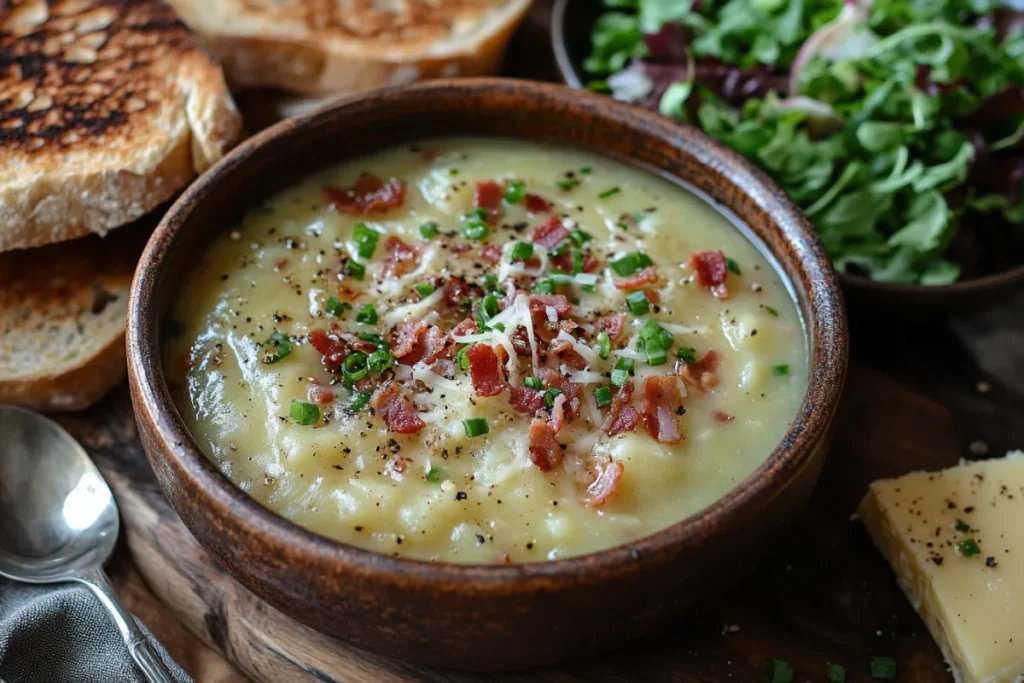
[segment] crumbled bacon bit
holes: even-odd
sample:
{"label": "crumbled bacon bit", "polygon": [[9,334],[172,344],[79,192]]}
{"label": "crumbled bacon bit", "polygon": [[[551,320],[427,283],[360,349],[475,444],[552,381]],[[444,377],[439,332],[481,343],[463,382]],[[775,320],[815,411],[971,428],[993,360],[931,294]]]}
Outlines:
{"label": "crumbled bacon bit", "polygon": [[590,485],[587,490],[587,495],[584,499],[584,504],[590,507],[599,507],[603,505],[615,494],[624,471],[624,466],[621,462],[609,460],[600,470],[596,479]]}
{"label": "crumbled bacon bit", "polygon": [[715,350],[710,350],[694,364],[680,363],[678,374],[687,386],[693,387],[706,392],[718,385],[718,379],[715,370],[718,364],[719,355]]}
{"label": "crumbled bacon bit", "polygon": [[643,383],[643,415],[646,428],[652,438],[662,443],[678,443],[682,438],[676,419],[676,410],[682,404],[676,378],[672,376],[661,377],[648,377]]}
{"label": "crumbled bacon bit", "polygon": [[322,362],[327,369],[332,372],[337,372],[342,362],[349,352],[347,344],[341,339],[336,336],[329,335],[324,329],[313,329],[307,335],[307,340],[314,349],[322,355]]}
{"label": "crumbled bacon bit", "polygon": [[565,413],[566,420],[570,421],[580,414],[581,402],[582,385],[571,382],[557,371],[549,368],[541,368],[537,373],[545,387],[559,389],[566,398]]}
{"label": "crumbled bacon bit", "polygon": [[385,242],[385,247],[390,254],[381,271],[382,277],[402,276],[414,269],[419,251],[416,247],[409,245],[396,235],[390,235]]}
{"label": "crumbled bacon bit", "polygon": [[499,212],[501,199],[504,193],[504,186],[492,180],[477,183],[474,192],[474,206],[478,208],[486,209],[490,222],[497,218]]}
{"label": "crumbled bacon bit", "polygon": [[455,326],[450,332],[450,336],[464,336],[476,333],[477,331],[477,326],[476,321],[472,318],[466,318]]}
{"label": "crumbled bacon bit", "polygon": [[728,272],[726,258],[721,250],[706,250],[692,254],[689,260],[690,266],[695,270],[699,284],[713,293],[717,298],[728,298],[728,291],[725,283]]}
{"label": "crumbled bacon bit", "polygon": [[502,251],[501,247],[495,244],[487,244],[481,247],[481,255],[482,259],[492,265],[496,265],[500,262]]}
{"label": "crumbled bacon bit", "polygon": [[556,216],[553,216],[544,223],[536,227],[532,237],[532,242],[541,246],[548,250],[552,249],[568,237],[569,232],[563,225],[561,219]]}
{"label": "crumbled bacon bit", "polygon": [[524,202],[525,206],[528,211],[534,213],[547,212],[551,210],[552,206],[550,202],[539,195],[532,193],[528,193],[525,195]]}
{"label": "crumbled bacon bit", "polygon": [[660,304],[660,296],[658,291],[651,289],[643,290],[644,295],[650,304],[655,305]]}
{"label": "crumbled bacon bit", "polygon": [[556,434],[561,430],[565,423],[565,412],[564,407],[567,400],[564,394],[559,394],[554,399],[549,418],[549,423]]}
{"label": "crumbled bacon bit", "polygon": [[407,469],[407,463],[401,459],[397,458],[389,461],[385,466],[385,472],[394,479],[401,480]]}
{"label": "crumbled bacon bit", "polygon": [[585,273],[590,273],[598,269],[600,262],[598,259],[588,252],[583,255],[582,270]]}
{"label": "crumbled bacon bit", "polygon": [[466,356],[469,362],[469,369],[473,385],[478,395],[486,397],[495,396],[501,393],[504,387],[501,367],[494,349],[490,346],[485,344],[474,344],[467,349]]}
{"label": "crumbled bacon bit", "polygon": [[288,267],[289,263],[289,259],[286,257],[280,259],[276,262],[274,266],[274,270],[279,272],[283,270]]}
{"label": "crumbled bacon bit", "polygon": [[373,342],[361,339],[354,334],[342,332],[337,333],[338,338],[345,342],[352,350],[360,351],[366,353],[371,353],[375,351],[377,347]]}
{"label": "crumbled bacon bit", "polygon": [[608,415],[602,427],[608,436],[614,436],[620,433],[634,430],[639,421],[639,414],[630,404],[631,399],[634,392],[634,383],[630,381],[623,385],[616,393],[612,400]]}
{"label": "crumbled bacon bit", "polygon": [[509,336],[514,350],[518,356],[532,356],[532,351],[529,341],[528,332],[525,327],[519,326]]}
{"label": "crumbled bacon bit", "polygon": [[313,381],[307,388],[307,397],[309,402],[321,405],[326,405],[332,402],[335,397],[334,392]]}
{"label": "crumbled bacon bit", "polygon": [[572,305],[566,296],[558,294],[553,295],[531,295],[529,301],[529,307],[532,319],[535,324],[542,324],[548,321],[547,314],[547,308],[550,307],[554,309],[558,318],[565,318],[571,310]]}
{"label": "crumbled bacon bit", "polygon": [[543,410],[545,406],[543,391],[534,389],[527,387],[520,387],[510,386],[510,405],[518,412],[530,415],[535,415],[539,410]]}
{"label": "crumbled bacon bit", "polygon": [[470,283],[461,277],[453,277],[446,281],[443,287],[443,296],[445,301],[450,305],[455,306],[460,305],[463,299],[468,298],[479,298],[483,293],[482,288],[478,285]]}
{"label": "crumbled bacon bit", "polygon": [[403,365],[413,365],[421,361],[430,364],[439,358],[443,353],[446,347],[445,336],[437,326],[431,326],[422,320],[409,322],[401,328],[393,340],[392,354],[401,361]]}
{"label": "crumbled bacon bit", "polygon": [[599,318],[596,322],[598,331],[603,331],[608,335],[612,342],[617,342],[622,332],[628,316],[624,313],[616,313]]}
{"label": "crumbled bacon bit", "polygon": [[385,183],[372,174],[362,174],[357,180],[353,188],[349,189],[328,186],[323,189],[324,196],[330,204],[331,209],[340,213],[355,215],[365,215],[385,212],[403,204],[406,190],[404,183],[394,178]]}
{"label": "crumbled bacon bit", "polygon": [[735,417],[723,411],[717,410],[712,413],[713,417],[716,421],[726,423],[734,420]]}
{"label": "crumbled bacon bit", "polygon": [[564,453],[557,441],[555,431],[549,423],[541,419],[534,419],[531,424],[528,435],[530,460],[543,471],[550,471],[561,463]]}
{"label": "crumbled bacon bit", "polygon": [[397,384],[387,383],[376,390],[370,400],[370,405],[382,418],[387,426],[391,431],[403,434],[410,434],[418,432],[426,426],[408,400],[403,396]]}
{"label": "crumbled bacon bit", "polygon": [[629,291],[642,288],[647,285],[657,284],[658,280],[658,274],[654,266],[649,266],[628,277],[615,281],[614,285],[617,289]]}

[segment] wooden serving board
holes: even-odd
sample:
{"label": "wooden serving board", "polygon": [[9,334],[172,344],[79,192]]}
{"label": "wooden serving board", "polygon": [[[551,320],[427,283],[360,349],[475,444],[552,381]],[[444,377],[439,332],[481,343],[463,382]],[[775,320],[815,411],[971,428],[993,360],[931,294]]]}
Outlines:
{"label": "wooden serving board", "polygon": [[[193,539],[160,493],[137,440],[126,388],[119,389],[91,412],[63,420],[92,454],[110,482],[121,508],[130,559],[155,595],[191,631],[253,680],[268,683],[345,681],[684,681],[691,682],[756,681],[765,658],[787,659],[795,668],[798,681],[823,681],[826,661],[845,665],[849,681],[867,681],[871,656],[896,656],[902,681],[929,683],[950,679],[938,650],[859,524],[849,518],[870,480],[916,469],[945,467],[970,454],[969,445],[984,437],[995,455],[1014,443],[1024,445],[1024,427],[1013,418],[1024,413],[1024,397],[981,373],[955,337],[943,327],[900,328],[887,324],[861,328],[885,332],[881,339],[854,339],[855,360],[840,410],[835,444],[811,503],[776,550],[746,584],[660,635],[629,644],[601,659],[571,662],[557,668],[505,674],[479,675],[421,669],[362,652],[315,633],[263,603],[220,569]],[[221,680],[197,665],[193,673],[200,682]],[[978,381],[988,382],[991,388],[980,394]],[[924,390],[947,404],[925,397]]]}

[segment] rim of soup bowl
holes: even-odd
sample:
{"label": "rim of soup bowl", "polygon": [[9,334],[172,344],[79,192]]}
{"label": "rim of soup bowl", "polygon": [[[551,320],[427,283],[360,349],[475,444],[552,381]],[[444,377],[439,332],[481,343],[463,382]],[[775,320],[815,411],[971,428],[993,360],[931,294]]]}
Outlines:
{"label": "rim of soup bowl", "polygon": [[[320,109],[278,123],[240,144],[196,181],[172,205],[149,240],[133,281],[129,304],[127,340],[129,372],[137,419],[145,420],[160,443],[146,451],[155,468],[169,466],[192,487],[191,496],[245,532],[266,540],[267,550],[299,555],[318,567],[332,567],[334,572],[391,577],[399,583],[435,584],[454,583],[461,592],[481,591],[511,582],[524,589],[565,585],[625,571],[638,557],[675,550],[714,535],[718,524],[737,515],[758,496],[772,496],[775,485],[792,477],[807,463],[835,413],[845,376],[848,354],[847,325],[840,290],[821,243],[798,208],[761,172],[738,155],[697,130],[595,94],[583,94],[564,85],[496,78],[439,80],[344,97]],[[795,253],[796,270],[805,284],[783,270],[778,274],[797,290],[806,289],[806,309],[797,301],[804,323],[804,338],[808,348],[809,377],[798,411],[780,442],[754,471],[707,507],[661,530],[607,549],[559,559],[505,565],[434,562],[386,555],[328,538],[270,511],[245,493],[216,468],[190,434],[178,412],[165,380],[160,343],[161,320],[154,309],[158,288],[164,285],[168,255],[196,205],[216,200],[216,187],[269,141],[284,137],[300,139],[305,128],[338,112],[388,98],[443,98],[449,93],[471,91],[479,95],[508,91],[510,87],[550,105],[592,107],[597,118],[612,119],[650,139],[679,141],[677,148],[706,166],[713,157],[716,171],[755,202]],[[600,155],[600,145],[589,148]]]}

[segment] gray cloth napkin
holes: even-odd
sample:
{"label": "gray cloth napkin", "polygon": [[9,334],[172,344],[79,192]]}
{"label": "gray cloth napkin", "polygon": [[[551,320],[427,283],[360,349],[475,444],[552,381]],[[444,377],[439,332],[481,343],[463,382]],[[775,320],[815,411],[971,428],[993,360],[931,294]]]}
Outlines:
{"label": "gray cloth napkin", "polygon": [[[30,586],[0,578],[0,683],[144,683],[133,662],[127,648],[107,613],[93,594],[83,586],[71,583],[46,586]],[[140,623],[142,629],[161,658],[168,667],[176,683],[191,683],[191,678],[179,667],[171,661],[162,647]]]}

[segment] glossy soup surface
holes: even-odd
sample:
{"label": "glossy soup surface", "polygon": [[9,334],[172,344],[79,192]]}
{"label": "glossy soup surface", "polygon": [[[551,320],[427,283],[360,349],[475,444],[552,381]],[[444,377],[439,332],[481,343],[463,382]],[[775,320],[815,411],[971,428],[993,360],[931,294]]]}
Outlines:
{"label": "glossy soup surface", "polygon": [[215,240],[181,290],[165,347],[167,371],[178,406],[197,441],[223,473],[264,506],[324,536],[383,553],[437,561],[484,563],[544,561],[600,550],[650,534],[697,512],[728,492],[765,460],[792,422],[805,391],[808,370],[805,337],[794,303],[774,269],[730,222],[693,194],[647,172],[584,152],[500,139],[450,139],[392,149],[319,172],[267,201]]}

